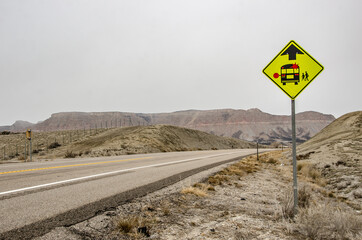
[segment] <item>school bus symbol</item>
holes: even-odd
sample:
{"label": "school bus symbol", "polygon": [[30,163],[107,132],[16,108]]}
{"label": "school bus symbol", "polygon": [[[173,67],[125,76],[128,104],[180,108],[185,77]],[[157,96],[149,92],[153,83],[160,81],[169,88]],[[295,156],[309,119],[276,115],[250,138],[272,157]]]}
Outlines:
{"label": "school bus symbol", "polygon": [[286,64],[281,67],[281,83],[284,85],[286,85],[286,83],[293,83],[297,86],[300,80],[300,69],[298,65],[296,64]]}

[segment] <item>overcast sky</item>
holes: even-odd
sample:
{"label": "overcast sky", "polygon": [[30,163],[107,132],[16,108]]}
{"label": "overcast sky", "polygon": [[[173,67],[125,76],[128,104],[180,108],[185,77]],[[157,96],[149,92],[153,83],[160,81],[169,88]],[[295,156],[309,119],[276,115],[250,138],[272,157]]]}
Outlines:
{"label": "overcast sky", "polygon": [[290,114],[290,98],[262,73],[263,69],[290,40],[294,40],[326,68],[296,99],[296,112],[317,111],[338,117],[348,112],[362,110],[362,25],[362,0],[306,0],[302,1],[284,0],[121,0],[0,0],[0,125],[9,125],[18,119],[33,122],[45,120],[54,112],[81,111],[88,112],[109,111],[153,113],[195,109],[203,110],[225,108],[241,109],[258,108],[271,114]]}

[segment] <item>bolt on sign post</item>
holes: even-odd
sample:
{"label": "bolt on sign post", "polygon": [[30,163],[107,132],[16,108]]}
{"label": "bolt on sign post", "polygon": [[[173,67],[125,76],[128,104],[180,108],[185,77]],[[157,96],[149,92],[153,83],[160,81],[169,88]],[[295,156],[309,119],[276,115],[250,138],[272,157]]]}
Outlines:
{"label": "bolt on sign post", "polygon": [[293,40],[287,44],[267,66],[263,69],[263,73],[286,94],[291,98],[291,104],[292,136],[293,174],[294,205],[294,213],[297,214],[298,196],[297,179],[296,146],[296,137],[295,114],[295,99],[325,68],[319,63],[308,53]]}
{"label": "bolt on sign post", "polygon": [[31,129],[27,129],[26,133],[26,137],[29,141],[29,153],[30,161],[32,161],[32,140],[31,142],[32,138],[32,133]]}

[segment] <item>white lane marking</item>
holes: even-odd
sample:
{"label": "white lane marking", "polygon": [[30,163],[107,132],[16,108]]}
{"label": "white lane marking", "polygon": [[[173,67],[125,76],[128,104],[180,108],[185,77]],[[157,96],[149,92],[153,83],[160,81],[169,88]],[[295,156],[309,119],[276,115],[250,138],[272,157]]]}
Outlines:
{"label": "white lane marking", "polygon": [[227,153],[212,155],[201,157],[193,158],[182,160],[171,162],[156,164],[144,166],[125,169],[109,172],[98,174],[82,177],[76,178],[60,181],[44,184],[29,187],[12,190],[4,192],[1,192],[0,195],[4,195],[18,192],[30,190],[40,188],[66,183],[77,181],[104,176],[113,174],[118,173],[136,170],[154,167],[157,167],[170,164],[186,162],[191,161],[199,160],[207,158],[220,156],[234,154],[239,153],[241,152],[234,152],[230,153]]}

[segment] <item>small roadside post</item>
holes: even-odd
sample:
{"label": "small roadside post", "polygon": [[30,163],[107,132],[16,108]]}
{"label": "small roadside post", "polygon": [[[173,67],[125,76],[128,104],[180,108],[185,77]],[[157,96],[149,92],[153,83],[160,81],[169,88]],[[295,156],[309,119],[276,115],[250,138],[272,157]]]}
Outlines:
{"label": "small roadside post", "polygon": [[26,141],[25,139],[24,150],[24,159],[26,163],[27,160],[27,146]]}
{"label": "small roadside post", "polygon": [[296,137],[295,104],[295,99],[325,68],[300,46],[296,42],[292,40],[285,46],[263,70],[263,73],[286,94],[291,98],[291,112],[292,134],[292,151],[293,173],[293,185],[294,207],[294,214],[297,214],[298,198],[297,175],[296,148]]}
{"label": "small roadside post", "polygon": [[31,129],[27,129],[26,133],[26,137],[28,141],[29,139],[29,153],[30,161],[32,161],[32,133]]}

